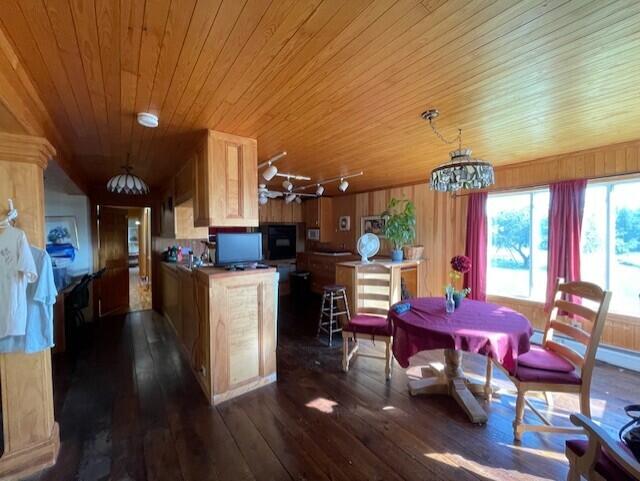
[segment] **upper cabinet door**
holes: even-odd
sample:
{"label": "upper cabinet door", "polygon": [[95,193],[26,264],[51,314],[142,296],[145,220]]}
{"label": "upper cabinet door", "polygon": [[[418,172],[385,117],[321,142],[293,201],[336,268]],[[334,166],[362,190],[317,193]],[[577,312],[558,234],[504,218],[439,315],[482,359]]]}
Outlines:
{"label": "upper cabinet door", "polygon": [[195,195],[194,210],[196,226],[236,226],[245,227],[258,226],[257,171],[257,141],[253,139],[215,131],[208,131],[195,157]]}

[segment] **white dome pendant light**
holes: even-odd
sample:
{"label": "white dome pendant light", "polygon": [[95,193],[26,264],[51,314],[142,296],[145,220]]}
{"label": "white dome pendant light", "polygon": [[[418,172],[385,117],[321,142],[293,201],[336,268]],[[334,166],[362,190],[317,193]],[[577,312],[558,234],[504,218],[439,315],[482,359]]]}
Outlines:
{"label": "white dome pendant light", "polygon": [[143,195],[148,194],[150,190],[146,182],[139,177],[131,173],[132,167],[129,162],[129,155],[127,155],[127,164],[121,167],[125,172],[113,176],[107,183],[107,189],[109,192],[128,195]]}

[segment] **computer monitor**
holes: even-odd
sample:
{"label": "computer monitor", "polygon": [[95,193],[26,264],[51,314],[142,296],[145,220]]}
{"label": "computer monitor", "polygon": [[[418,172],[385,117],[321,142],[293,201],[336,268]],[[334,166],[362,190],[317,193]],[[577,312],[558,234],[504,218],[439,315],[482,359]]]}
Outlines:
{"label": "computer monitor", "polygon": [[242,264],[254,262],[258,262],[262,260],[262,234],[258,232],[254,233],[217,233],[216,238],[215,264],[221,266],[235,264]]}

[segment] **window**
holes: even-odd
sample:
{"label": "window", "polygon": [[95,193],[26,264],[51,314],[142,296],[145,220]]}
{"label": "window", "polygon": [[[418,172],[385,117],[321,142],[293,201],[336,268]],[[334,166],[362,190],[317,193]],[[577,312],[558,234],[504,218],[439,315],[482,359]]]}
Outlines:
{"label": "window", "polygon": [[581,271],[583,280],[593,282],[613,292],[610,310],[627,315],[640,316],[640,283],[640,220],[640,181],[620,181],[605,183],[594,182],[587,186],[581,243]]}
{"label": "window", "polygon": [[489,195],[487,202],[488,233],[487,254],[487,290],[489,294],[513,297],[528,298],[544,301],[546,286],[548,223],[549,191],[545,189],[511,194],[499,194]]}

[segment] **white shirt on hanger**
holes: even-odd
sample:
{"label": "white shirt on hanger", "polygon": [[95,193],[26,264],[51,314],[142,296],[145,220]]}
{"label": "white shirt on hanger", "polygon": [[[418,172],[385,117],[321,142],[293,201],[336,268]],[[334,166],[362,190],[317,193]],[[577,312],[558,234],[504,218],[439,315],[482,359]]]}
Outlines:
{"label": "white shirt on hanger", "polygon": [[37,281],[37,273],[33,257],[25,233],[21,230],[10,226],[0,229],[0,338],[16,335],[25,335],[27,316],[27,303],[26,292],[27,284]]}

